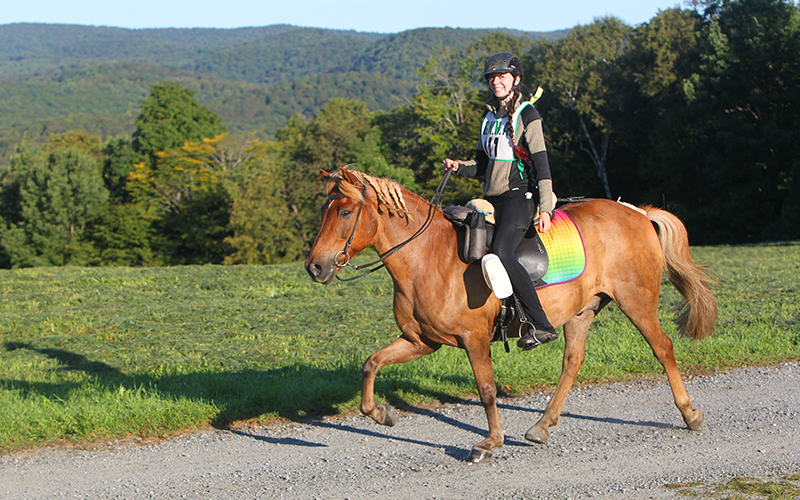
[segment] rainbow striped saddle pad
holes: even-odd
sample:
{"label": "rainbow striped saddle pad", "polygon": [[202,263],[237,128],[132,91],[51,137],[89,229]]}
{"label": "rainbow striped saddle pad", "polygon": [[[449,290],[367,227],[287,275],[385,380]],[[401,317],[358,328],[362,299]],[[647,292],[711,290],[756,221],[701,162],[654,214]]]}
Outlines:
{"label": "rainbow striped saddle pad", "polygon": [[539,233],[533,225],[524,239],[517,249],[517,258],[526,269],[537,288],[567,282],[576,279],[584,272],[586,264],[586,252],[580,232],[574,222],[565,211],[555,210],[552,219],[552,228],[546,233]]}
{"label": "rainbow striped saddle pad", "polygon": [[[533,223],[516,251],[518,261],[524,266],[536,288],[567,282],[578,278],[584,272],[586,264],[585,248],[579,230],[567,213],[561,210],[555,210],[552,219],[552,225],[548,233],[538,233]],[[466,228],[461,242],[460,256],[465,263],[479,262],[490,246],[494,233],[493,207],[486,200],[472,200],[466,207],[456,206],[443,209],[445,217],[459,228]],[[474,224],[476,214],[485,214],[485,225],[481,217],[479,223]]]}

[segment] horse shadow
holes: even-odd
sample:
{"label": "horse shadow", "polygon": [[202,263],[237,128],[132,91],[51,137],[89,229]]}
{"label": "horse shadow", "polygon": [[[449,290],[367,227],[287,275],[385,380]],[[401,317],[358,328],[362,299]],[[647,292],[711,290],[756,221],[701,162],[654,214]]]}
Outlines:
{"label": "horse shadow", "polygon": [[[340,414],[342,406],[353,402],[361,391],[361,363],[355,360],[331,367],[305,364],[296,364],[268,370],[245,369],[236,371],[202,371],[189,373],[160,375],[128,374],[109,364],[91,359],[83,354],[62,349],[37,347],[34,343],[18,342],[6,342],[0,345],[7,352],[22,350],[41,355],[57,362],[52,372],[82,372],[93,377],[93,381],[109,390],[146,388],[164,396],[211,402],[218,410],[211,423],[216,427],[227,428],[236,422],[246,421],[267,415],[303,423],[311,419]],[[386,398],[387,402],[401,410],[413,408],[401,395],[406,392],[413,392],[444,403],[460,403],[466,400],[425,388],[400,377],[378,377],[375,384],[376,393]],[[50,399],[65,400],[73,390],[80,389],[81,381],[33,382],[0,377],[0,387],[40,396]]]}
{"label": "horse shadow", "polygon": [[[269,415],[295,421],[303,421],[309,418],[338,414],[337,407],[353,399],[360,389],[360,365],[344,364],[330,368],[301,364],[266,370],[249,369],[221,371],[203,371],[175,374],[127,374],[110,364],[93,360],[82,354],[61,349],[43,348],[24,342],[6,342],[1,346],[7,351],[26,350],[57,361],[53,372],[82,372],[93,377],[93,381],[108,390],[145,388],[155,393],[171,398],[209,402],[218,409],[211,422],[214,427],[225,428],[236,422],[249,420]],[[0,387],[57,400],[66,400],[71,392],[79,388],[85,381],[35,382],[0,378]]]}
{"label": "horse shadow", "polygon": [[[236,424],[271,415],[294,422],[381,439],[391,439],[444,450],[447,455],[463,460],[465,450],[445,444],[383,433],[378,425],[375,430],[360,428],[340,421],[323,419],[341,413],[338,408],[357,397],[361,388],[361,366],[356,361],[332,367],[323,367],[299,364],[268,370],[247,369],[238,371],[204,372],[170,375],[129,375],[106,363],[92,360],[85,355],[60,349],[42,348],[24,342],[7,342],[3,345],[6,352],[23,349],[40,354],[56,361],[58,365],[53,371],[75,371],[92,375],[95,381],[109,390],[147,388],[170,398],[207,401],[219,409],[210,422],[212,426],[242,436],[279,445],[301,447],[321,447],[326,445],[289,437],[271,437],[251,431]],[[441,403],[480,406],[480,401],[456,397],[392,377],[377,377],[375,384],[376,393],[383,395],[390,404],[402,412],[428,417],[439,422],[482,437],[486,432],[485,428],[472,425],[445,412],[413,405],[401,395],[412,391]],[[0,387],[55,400],[67,400],[70,392],[79,388],[82,382],[33,382],[0,378]],[[605,418],[565,413],[563,417],[590,420],[622,425],[635,425],[664,428],[672,425],[655,422],[638,422],[614,418]],[[542,414],[540,410],[498,401],[499,409]],[[505,444],[515,446],[534,446],[527,442],[507,437]],[[326,405],[319,404],[325,399]]]}

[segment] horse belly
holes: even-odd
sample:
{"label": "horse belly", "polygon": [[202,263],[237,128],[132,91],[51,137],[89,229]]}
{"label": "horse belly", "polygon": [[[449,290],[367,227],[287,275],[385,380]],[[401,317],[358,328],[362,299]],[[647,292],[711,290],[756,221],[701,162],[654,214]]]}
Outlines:
{"label": "horse belly", "polygon": [[[427,343],[432,342],[438,344],[459,347],[464,343],[458,339],[468,335],[485,335],[488,341],[492,332],[494,320],[499,310],[499,300],[493,296],[483,280],[479,267],[473,264],[458,281],[458,285],[447,286],[441,283],[437,286],[435,280],[427,280],[428,286],[409,292],[396,292],[394,299],[394,315],[399,328],[409,340],[416,337]],[[479,283],[476,276],[480,277]]]}

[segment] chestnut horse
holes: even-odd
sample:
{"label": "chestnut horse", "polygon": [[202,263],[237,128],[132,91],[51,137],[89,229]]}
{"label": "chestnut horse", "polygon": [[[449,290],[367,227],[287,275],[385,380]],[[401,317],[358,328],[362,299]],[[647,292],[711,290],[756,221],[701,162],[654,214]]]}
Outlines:
{"label": "chestnut horse", "polygon": [[[361,411],[381,425],[395,425],[397,412],[389,405],[375,405],[374,382],[378,369],[389,364],[407,362],[436,351],[443,345],[464,348],[472,367],[489,426],[487,438],[474,446],[467,460],[484,463],[505,442],[496,404],[496,388],[489,348],[494,324],[501,304],[484,282],[480,265],[467,265],[459,257],[456,231],[437,206],[392,181],[345,169],[332,174],[322,171],[329,197],[323,208],[321,227],[304,265],[314,281],[329,284],[340,269],[350,265],[350,258],[371,245],[379,254],[394,283],[394,316],[403,335],[365,360],[362,373]],[[662,330],[657,315],[662,270],[687,301],[678,323],[681,333],[700,339],[713,330],[718,307],[710,289],[711,279],[691,260],[686,229],[678,218],[668,212],[651,206],[643,207],[645,214],[610,200],[600,199],[566,205],[563,209],[575,222],[587,247],[585,273],[571,282],[545,287],[537,293],[553,326],[564,326],[565,348],[561,375],[556,390],[541,418],[524,436],[532,442],[545,443],[549,438],[548,427],[556,425],[568,392],[583,362],[589,325],[600,310],[613,300],[644,337],[667,374],[676,405],[689,429],[699,429],[705,419],[701,410],[694,408],[677,368],[671,340]],[[513,324],[508,333],[520,330]]]}

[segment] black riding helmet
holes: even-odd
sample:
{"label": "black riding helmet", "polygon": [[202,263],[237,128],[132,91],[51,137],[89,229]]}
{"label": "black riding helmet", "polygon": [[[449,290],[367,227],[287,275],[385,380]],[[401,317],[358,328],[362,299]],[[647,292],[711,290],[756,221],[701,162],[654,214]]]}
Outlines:
{"label": "black riding helmet", "polygon": [[511,73],[514,78],[518,76],[520,77],[520,83],[524,77],[524,72],[521,62],[518,57],[513,54],[505,52],[501,52],[493,55],[486,60],[484,71],[484,76],[487,80],[491,74],[504,73]]}

